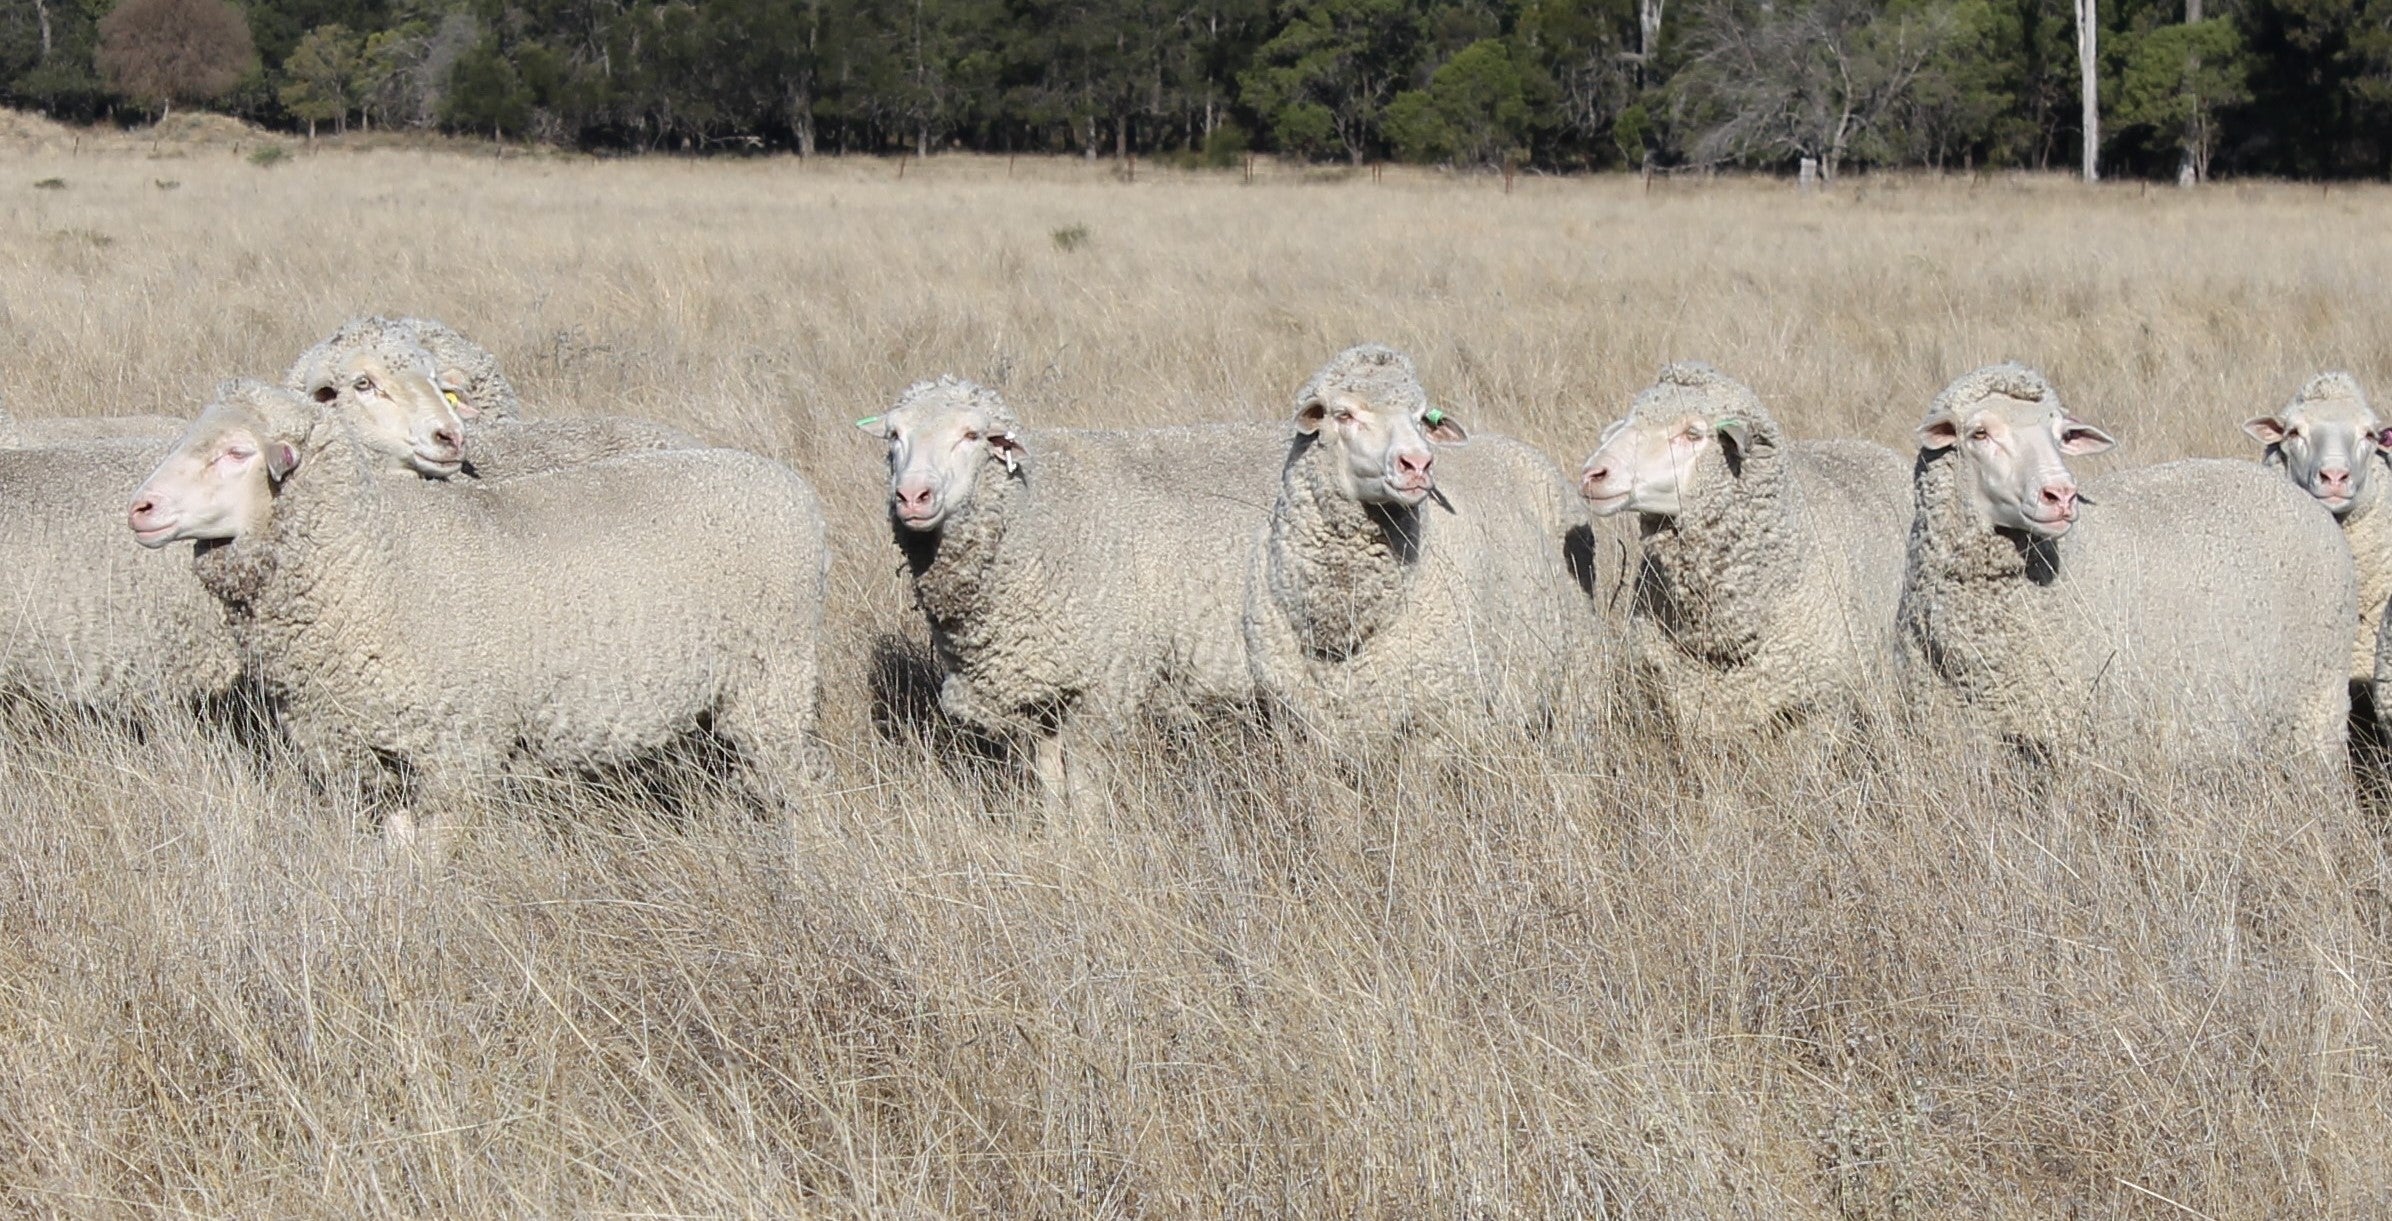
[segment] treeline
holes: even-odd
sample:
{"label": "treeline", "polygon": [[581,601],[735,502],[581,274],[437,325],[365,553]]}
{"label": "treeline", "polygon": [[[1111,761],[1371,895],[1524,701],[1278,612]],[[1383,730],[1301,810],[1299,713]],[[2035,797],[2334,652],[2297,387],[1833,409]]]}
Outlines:
{"label": "treeline", "polygon": [[[430,128],[599,149],[981,150],[1165,157],[1232,165],[1251,149],[1315,159],[1579,168],[1710,165],[1786,168],[1815,157],[1829,174],[1856,166],[2075,167],[2082,144],[2077,16],[2071,0],[283,0],[0,0],[0,92],[8,103],[69,119],[130,118],[198,104],[287,129]],[[2161,177],[2226,172],[2312,177],[2381,176],[2392,170],[2392,0],[2205,0],[2096,0],[2101,157],[2112,171]]]}

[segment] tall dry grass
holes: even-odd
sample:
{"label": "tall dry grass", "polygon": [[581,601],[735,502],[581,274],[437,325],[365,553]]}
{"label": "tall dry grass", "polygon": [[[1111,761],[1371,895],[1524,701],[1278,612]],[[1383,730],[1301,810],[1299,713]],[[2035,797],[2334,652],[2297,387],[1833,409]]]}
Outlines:
{"label": "tall dry grass", "polygon": [[842,787],[788,826],[700,797],[667,815],[632,795],[575,788],[514,798],[439,878],[386,868],[363,811],[202,732],[11,726],[0,745],[0,1195],[21,1213],[1759,1216],[2376,1216],[2392,1211],[2391,918],[2382,827],[2341,792],[2241,762],[2194,770],[2116,756],[2037,777],[1955,734],[1781,746],[1504,736],[1362,772],[1225,724],[1214,740],[1114,742],[1114,809],[1099,823],[1047,819],[1001,766],[872,715],[917,628],[884,533],[875,447],[848,427],[913,377],[952,370],[1000,383],[1035,424],[1139,423],[1271,415],[1327,352],[1362,337],[1399,343],[1473,425],[1522,435],[1571,464],[1662,361],[1700,356],[1750,380],[1798,432],[1900,440],[1949,376],[2000,357],[2035,362],[2136,461],[2243,450],[2235,423],[2332,365],[2379,381],[2392,302],[2392,193],[2248,186],[2184,195],[2028,181],[1862,181],[1813,201],[1768,184],[1461,180],[1278,173],[1257,182],[999,161],[678,163],[327,153],[264,169],[209,151],[181,158],[0,156],[0,377],[21,414],[188,411],[225,375],[269,373],[354,312],[438,314],[495,348],[540,408],[645,413],[787,459],[824,489],[836,544],[826,716]]}

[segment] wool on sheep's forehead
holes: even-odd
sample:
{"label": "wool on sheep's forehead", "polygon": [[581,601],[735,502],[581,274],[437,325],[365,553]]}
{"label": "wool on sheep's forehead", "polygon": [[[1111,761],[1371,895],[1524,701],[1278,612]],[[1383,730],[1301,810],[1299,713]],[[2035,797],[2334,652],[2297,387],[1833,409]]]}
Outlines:
{"label": "wool on sheep's forehead", "polygon": [[331,382],[337,375],[338,362],[356,354],[370,353],[394,365],[429,365],[431,357],[407,321],[373,316],[348,320],[327,339],[304,352],[286,375],[286,384],[312,386]]}
{"label": "wool on sheep's forehead", "polygon": [[1000,433],[1018,432],[1022,425],[1000,393],[994,389],[960,377],[944,375],[938,378],[914,383],[901,392],[889,415],[905,412],[918,415],[934,415],[976,410],[983,415],[988,429]]}
{"label": "wool on sheep's forehead", "polygon": [[1668,418],[1683,415],[1697,415],[1714,420],[1735,417],[1760,425],[1774,423],[1754,391],[1704,362],[1680,362],[1663,368],[1654,385],[1641,392],[1631,404],[1630,419]]}
{"label": "wool on sheep's forehead", "polygon": [[2056,391],[2042,374],[2022,364],[2007,362],[1980,368],[1956,379],[1935,399],[1926,416],[1928,420],[1947,415],[1954,416],[1988,399],[1999,397],[2045,404],[2056,411],[2066,411]]}
{"label": "wool on sheep's forehead", "polygon": [[2363,409],[2372,409],[2367,396],[2355,377],[2347,372],[2329,372],[2318,374],[2307,380],[2287,406],[2291,408],[2330,402],[2354,402]]}
{"label": "wool on sheep's forehead", "polygon": [[1378,410],[1421,416],[1429,409],[1428,397],[1409,358],[1392,347],[1376,343],[1353,346],[1335,356],[1312,375],[1295,397],[1298,412],[1337,393],[1352,394]]}

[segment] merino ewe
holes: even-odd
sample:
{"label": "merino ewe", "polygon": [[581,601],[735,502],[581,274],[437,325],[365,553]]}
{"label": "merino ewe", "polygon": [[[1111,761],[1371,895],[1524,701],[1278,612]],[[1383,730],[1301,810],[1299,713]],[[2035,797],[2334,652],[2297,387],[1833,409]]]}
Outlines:
{"label": "merino ewe", "polygon": [[1861,441],[1789,441],[1752,391],[1706,364],[1670,365],[1608,431],[1582,472],[1581,494],[1598,515],[1636,512],[1643,544],[1630,611],[1628,662],[1639,698],[1653,702],[1685,735],[1741,737],[1818,712],[1849,716],[1890,673],[1899,650],[1894,629],[1905,564],[1909,480],[1900,458],[1883,447]]}
{"label": "merino ewe", "polygon": [[1597,621],[1567,556],[1587,535],[1586,511],[1552,463],[1529,446],[1496,435],[1469,439],[1452,413],[1432,407],[1407,357],[1374,343],[1342,351],[1314,375],[1296,396],[1292,442],[1281,432],[1280,489],[1248,577],[1245,631],[1258,690],[1273,707],[1345,750],[1367,750],[1402,734],[1455,732],[1488,715],[1517,724],[1543,721],[1592,639]]}
{"label": "merino ewe", "polygon": [[909,568],[944,677],[939,700],[948,714],[979,730],[1033,743],[1038,773],[1050,796],[1078,795],[1076,772],[1068,776],[1065,738],[1151,714],[1169,722],[1252,701],[1252,684],[1240,631],[1239,558],[1261,526],[1274,489],[1268,466],[1282,446],[1273,429],[1257,425],[1218,425],[1123,431],[1025,430],[997,391],[953,376],[908,386],[887,413],[858,423],[888,443],[891,532]]}
{"label": "merino ewe", "polygon": [[2064,459],[2110,449],[2112,438],[2072,417],[2041,374],[2009,363],[1978,370],[1953,382],[1935,401],[1916,434],[1915,511],[1900,619],[1905,649],[1919,676],[2015,742],[2047,757],[2086,744],[2145,740],[2174,751],[2242,749],[2278,758],[2332,755],[2342,742],[2348,705],[2348,644],[2356,628],[2356,585],[2350,556],[2330,518],[2284,480],[2246,462],[2191,459],[2104,476],[2079,488]]}
{"label": "merino ewe", "polygon": [[0,670],[0,698],[60,711],[84,711],[143,721],[167,707],[201,705],[232,692],[239,669],[221,609],[192,576],[188,564],[144,551],[124,531],[122,508],[167,447],[164,441],[116,439],[0,451]]}
{"label": "merino ewe", "polygon": [[[201,539],[192,563],[202,585],[224,605],[243,665],[277,700],[281,727],[326,774],[374,777],[387,765],[412,774],[435,854],[461,826],[469,795],[521,763],[564,774],[609,770],[707,731],[738,752],[759,794],[786,802],[818,778],[816,653],[827,560],[818,505],[807,483],[782,465],[728,450],[639,454],[496,484],[443,485],[387,477],[382,456],[339,411],[311,410],[290,394],[239,382],[227,389],[176,457],[193,460],[207,433],[254,435],[266,479],[210,461],[170,461],[142,491],[145,545]],[[391,827],[412,834],[417,815],[400,812]]]}
{"label": "merino ewe", "polygon": [[394,436],[390,416],[431,419],[433,398],[451,418],[408,439],[419,472],[441,478],[461,472],[478,479],[500,479],[549,472],[623,454],[702,447],[700,442],[682,431],[633,417],[599,416],[544,420],[519,419],[520,402],[493,355],[446,325],[429,319],[371,317],[352,320],[300,358],[285,377],[285,386],[347,411],[376,439]]}
{"label": "merino ewe", "polygon": [[2359,628],[2353,642],[2351,672],[2355,684],[2373,684],[2379,623],[2387,600],[2392,597],[2392,512],[2384,509],[2392,474],[2385,470],[2385,446],[2392,443],[2392,433],[2375,414],[2357,380],[2347,373],[2323,373],[2310,378],[2275,415],[2255,417],[2244,424],[2245,431],[2263,445],[2262,464],[2283,474],[2333,514],[2352,553],[2358,577]]}

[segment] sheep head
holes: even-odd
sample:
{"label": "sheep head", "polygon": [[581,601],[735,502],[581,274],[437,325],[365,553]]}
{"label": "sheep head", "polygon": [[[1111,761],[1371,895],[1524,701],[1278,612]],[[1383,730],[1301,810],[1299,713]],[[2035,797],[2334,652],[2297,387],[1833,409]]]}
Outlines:
{"label": "sheep head", "polygon": [[1961,492],[1985,526],[2054,539],[2066,533],[2077,517],[2077,481],[2065,463],[2068,457],[2101,453],[2116,444],[2108,434],[2073,417],[2041,374],[2015,363],[1982,368],[1951,383],[1934,402],[1915,435],[1923,454],[1946,455],[1962,465]]}
{"label": "sheep head", "polygon": [[137,490],[129,511],[129,526],[143,547],[159,548],[179,540],[230,540],[260,527],[270,511],[274,486],[298,466],[300,444],[319,419],[319,409],[298,393],[246,378],[223,383],[210,403]]}
{"label": "sheep head", "polygon": [[1654,385],[1637,395],[1627,415],[1608,427],[1580,473],[1580,493],[1598,516],[1630,511],[1654,517],[1674,517],[1704,497],[1723,494],[1728,484],[1741,476],[1749,460],[1776,451],[1782,442],[1778,425],[1751,390],[1707,364],[1688,362],[1664,367]]}
{"label": "sheep head", "polygon": [[890,515],[898,529],[925,534],[939,530],[951,516],[969,507],[987,468],[1001,467],[1000,479],[1015,476],[1026,453],[1018,420],[996,390],[961,378],[946,376],[908,386],[886,414],[858,421],[858,427],[883,439],[888,446]]}
{"label": "sheep head", "polygon": [[1322,447],[1329,471],[1340,494],[1362,503],[1416,506],[1434,493],[1435,444],[1458,445],[1467,442],[1467,433],[1451,411],[1431,405],[1410,360],[1394,348],[1368,343],[1344,350],[1315,372],[1295,397],[1294,427],[1300,441]]}
{"label": "sheep head", "polygon": [[421,346],[409,325],[390,319],[372,317],[352,320],[306,353],[286,373],[283,385],[352,420],[368,448],[398,459],[422,475],[443,478],[458,473],[465,459],[462,422],[455,406],[442,390],[434,357]]}
{"label": "sheep head", "polygon": [[2376,453],[2392,442],[2392,428],[2385,428],[2356,379],[2345,372],[2316,374],[2279,412],[2245,421],[2244,431],[2263,445],[2263,461],[2278,466],[2299,486],[2337,516],[2348,513],[2366,492]]}

